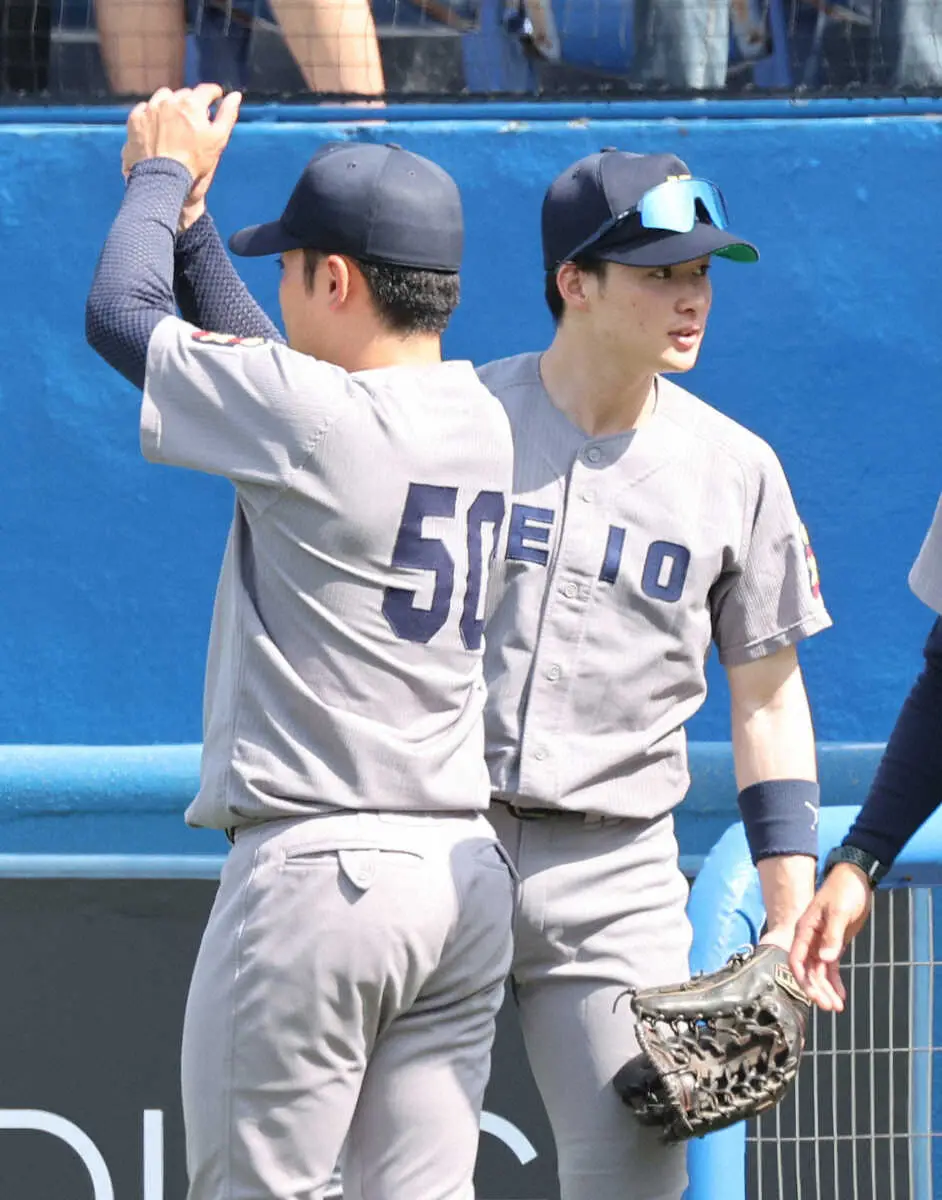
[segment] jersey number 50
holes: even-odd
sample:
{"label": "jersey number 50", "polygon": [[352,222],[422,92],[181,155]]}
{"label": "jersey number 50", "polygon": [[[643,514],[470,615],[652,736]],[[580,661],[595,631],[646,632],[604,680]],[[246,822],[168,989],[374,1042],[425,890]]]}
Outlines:
{"label": "jersey number 50", "polygon": [[[433,572],[434,578],[432,602],[429,608],[417,607],[415,590],[391,586],[385,589],[382,612],[397,636],[413,642],[426,643],[443,627],[448,618],[455,584],[455,562],[441,538],[423,536],[423,521],[428,517],[456,518],[458,488],[411,483],[409,489],[391,561],[393,566]],[[482,532],[485,524],[493,526],[492,547],[496,547],[504,514],[504,498],[500,492],[481,491],[467,511],[467,548],[468,570],[463,609],[459,627],[464,645],[470,650],[479,650],[482,640],[484,621],[478,616],[485,573]]]}

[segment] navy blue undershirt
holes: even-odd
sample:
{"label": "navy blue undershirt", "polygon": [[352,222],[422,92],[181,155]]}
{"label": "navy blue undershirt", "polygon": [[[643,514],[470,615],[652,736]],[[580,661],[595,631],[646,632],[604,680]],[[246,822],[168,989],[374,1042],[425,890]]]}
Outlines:
{"label": "navy blue undershirt", "polygon": [[890,865],[906,843],[942,802],[942,620],[936,620],[924,648],[925,664],[900,712],[863,808],[844,840],[844,845],[852,845],[873,855],[883,864]]}
{"label": "navy blue undershirt", "polygon": [[260,336],[283,344],[284,338],[251,295],[236,271],[225,249],[210,215],[206,213],[176,239],[173,283],[175,296],[183,318],[202,329],[228,333],[241,337]]}
{"label": "navy blue undershirt", "polygon": [[210,215],[206,213],[185,232],[177,236],[180,213],[193,181],[189,172],[175,160],[161,158],[142,161],[131,170],[123,202],[102,250],[86,305],[86,337],[93,349],[135,386],[143,389],[149,340],[159,321],[179,309],[184,319],[200,328],[244,336],[261,336],[280,343],[285,340],[247,290],[227,254]]}
{"label": "navy blue undershirt", "polygon": [[175,238],[181,209],[193,182],[189,171],[174,160],[159,158],[143,161],[132,168],[121,207],[110,230],[98,262],[86,306],[86,337],[90,345],[113,367],[138,388],[144,388],[148,344],[156,326],[165,316],[176,314],[173,291]]}

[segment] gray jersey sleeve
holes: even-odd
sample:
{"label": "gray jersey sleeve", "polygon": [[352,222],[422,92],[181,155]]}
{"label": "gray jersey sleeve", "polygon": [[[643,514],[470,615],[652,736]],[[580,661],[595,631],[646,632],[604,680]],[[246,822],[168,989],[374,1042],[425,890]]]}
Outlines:
{"label": "gray jersey sleeve", "polygon": [[917,597],[936,612],[942,614],[942,497],[940,497],[933,520],[909,577],[910,586]]}
{"label": "gray jersey sleeve", "polygon": [[783,468],[770,448],[765,448],[744,478],[746,490],[745,524],[741,554],[717,580],[711,599],[714,638],[723,666],[736,666],[765,656],[829,627],[832,622],[822,601],[816,561],[806,529],[799,518]]}
{"label": "gray jersey sleeve", "polygon": [[173,316],[159,323],[150,341],[141,418],[141,449],[149,460],[223,476],[237,483],[285,487],[333,422],[347,411],[352,388],[347,372],[262,338],[239,338],[226,334],[206,333]]}

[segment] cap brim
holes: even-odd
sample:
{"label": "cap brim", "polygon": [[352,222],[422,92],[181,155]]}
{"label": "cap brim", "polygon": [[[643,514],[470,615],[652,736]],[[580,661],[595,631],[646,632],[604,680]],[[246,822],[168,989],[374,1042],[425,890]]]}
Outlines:
{"label": "cap brim", "polygon": [[709,255],[716,255],[739,262],[752,263],[758,261],[759,255],[755,247],[731,233],[706,223],[699,223],[688,233],[659,232],[642,240],[636,238],[621,245],[617,244],[593,251],[594,257],[627,265],[646,267],[673,266]]}
{"label": "cap brim", "polygon": [[306,243],[294,236],[278,221],[247,227],[233,234],[230,238],[228,244],[233,253],[239,256],[263,256],[283,253],[289,250],[302,248]]}

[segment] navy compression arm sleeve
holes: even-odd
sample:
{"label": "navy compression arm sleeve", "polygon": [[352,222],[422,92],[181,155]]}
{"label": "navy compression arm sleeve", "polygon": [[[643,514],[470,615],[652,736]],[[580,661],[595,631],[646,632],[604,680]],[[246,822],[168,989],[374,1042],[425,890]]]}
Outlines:
{"label": "navy compression arm sleeve", "polygon": [[174,293],[184,319],[204,330],[229,333],[242,337],[260,336],[283,344],[284,338],[252,296],[239,276],[226,251],[210,214],[205,212],[191,227],[176,237],[174,269]]}
{"label": "navy compression arm sleeve", "polygon": [[138,163],[130,173],[124,199],[102,250],[86,305],[86,337],[90,345],[115,369],[138,388],[144,388],[148,344],[154,328],[165,316],[174,314],[173,275],[174,239],[181,209],[192,184],[192,176],[181,164],[169,159],[157,158]]}
{"label": "navy compression arm sleeve", "polygon": [[890,865],[905,844],[942,802],[942,620],[937,620],[924,648],[925,666],[902,708],[878,768],[865,804],[843,842],[873,854],[883,864]]}

